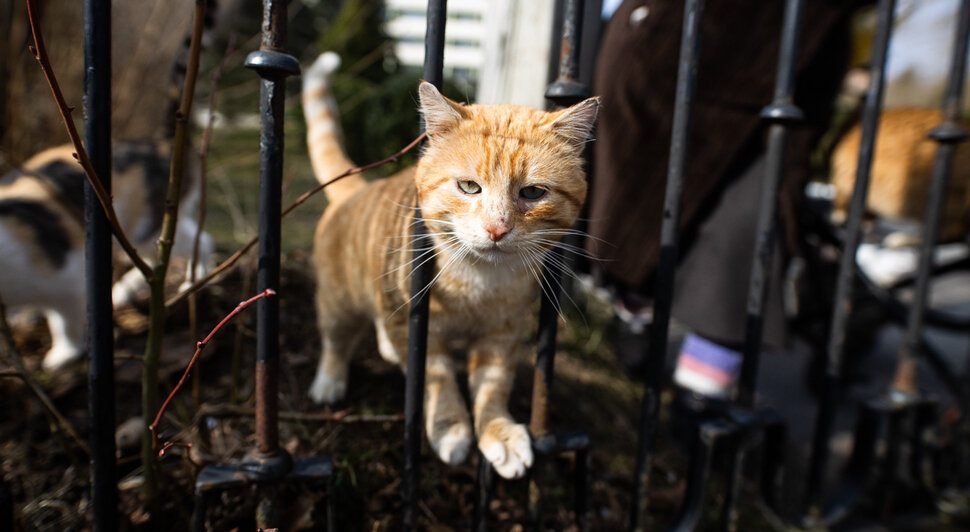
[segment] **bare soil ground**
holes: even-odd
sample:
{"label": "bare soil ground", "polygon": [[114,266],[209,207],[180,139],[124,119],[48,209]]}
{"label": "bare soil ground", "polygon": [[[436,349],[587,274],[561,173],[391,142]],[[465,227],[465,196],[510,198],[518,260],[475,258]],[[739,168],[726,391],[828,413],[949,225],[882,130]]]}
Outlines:
{"label": "bare soil ground", "polygon": [[[360,357],[352,368],[349,397],[335,408],[317,407],[305,397],[319,349],[311,294],[313,284],[305,252],[293,252],[286,255],[280,297],[281,313],[280,442],[295,457],[330,455],[336,466],[337,521],[341,530],[387,530],[399,527],[403,436],[404,377],[400,371],[373,355]],[[255,348],[255,307],[221,332],[204,352],[196,403],[190,385],[180,391],[161,426],[161,442],[192,443],[191,451],[175,445],[161,460],[162,486],[161,507],[150,510],[142,501],[138,433],[126,431],[140,414],[141,356],[144,343],[144,309],[131,309],[117,313],[116,416],[120,428],[118,457],[122,530],[184,530],[190,528],[195,476],[203,465],[238,461],[255,448],[253,421],[250,416]],[[560,336],[550,418],[551,428],[585,430],[593,441],[592,528],[597,531],[623,529],[628,518],[641,389],[615,364],[610,351],[605,309],[581,302],[584,317],[568,308]],[[17,527],[22,530],[85,530],[90,528],[89,458],[51,424],[37,400],[18,379],[0,379],[0,462],[4,481],[14,500]],[[456,467],[443,466],[425,447],[418,511],[421,529],[460,530],[471,528],[478,457]],[[57,407],[85,439],[88,431],[86,363],[49,375],[39,369],[39,357],[46,349],[46,328],[39,319],[20,318],[15,327],[18,343],[39,384],[52,396]],[[566,455],[538,464],[544,490],[542,529],[573,530],[572,482],[573,456]],[[198,300],[198,338],[255,290],[241,270],[203,291]],[[162,398],[173,388],[195,347],[185,303],[170,316],[162,372]],[[275,497],[283,531],[322,529],[321,515],[312,509],[324,496],[323,490],[300,486],[280,488]],[[527,524],[527,481],[496,481],[490,509],[490,530],[518,530]],[[254,530],[254,489],[230,491],[213,504],[208,515],[213,530]],[[651,503],[658,519],[665,522],[675,510],[684,488],[680,457],[658,459]],[[532,375],[529,365],[520,367],[511,407],[518,420],[528,420]],[[233,352],[238,352],[238,393],[233,397]]]}

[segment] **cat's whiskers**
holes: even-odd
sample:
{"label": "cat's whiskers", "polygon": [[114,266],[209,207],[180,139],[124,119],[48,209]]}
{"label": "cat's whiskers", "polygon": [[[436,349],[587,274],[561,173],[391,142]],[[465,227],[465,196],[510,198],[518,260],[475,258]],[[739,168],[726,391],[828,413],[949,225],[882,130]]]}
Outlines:
{"label": "cat's whiskers", "polygon": [[[441,265],[438,272],[426,286],[413,295],[404,303],[392,312],[388,317],[389,318],[393,316],[404,307],[408,306],[417,299],[428,293],[441,276],[447,271],[450,266],[464,259],[466,255],[470,252],[469,248],[456,239],[458,252],[451,255],[445,263]],[[435,254],[436,257],[440,252]]]}
{"label": "cat's whiskers", "polygon": [[574,255],[594,261],[600,262],[605,260],[594,256],[583,248],[574,245],[551,239],[543,238],[534,238],[533,241],[540,244],[561,249],[564,253],[570,253]]}
{"label": "cat's whiskers", "polygon": [[[413,265],[407,276],[408,279],[415,269],[436,258],[444,251],[464,246],[456,236],[447,234],[450,238],[438,244],[432,244],[431,246],[422,248],[416,248],[409,250],[401,248],[400,252],[412,251],[412,255],[410,259],[399,266],[381,275],[379,279],[388,276],[405,268]],[[420,261],[417,265],[413,264]],[[414,252],[420,252],[416,255]]]}
{"label": "cat's whiskers", "polygon": [[[433,245],[420,248],[415,247],[413,248],[408,248],[403,246],[397,247],[384,246],[384,249],[395,251],[423,251],[434,247],[434,243]],[[386,237],[386,240],[404,240],[413,241],[413,235],[400,235],[398,236],[392,236]],[[457,233],[452,231],[445,232],[427,233],[428,236],[432,236],[455,237]]]}
{"label": "cat's whiskers", "polygon": [[[530,267],[539,282],[542,289],[548,299],[553,302],[554,307],[558,315],[564,318],[561,299],[563,295],[576,310],[586,326],[588,326],[582,310],[565,288],[558,274],[567,275],[580,282],[578,275],[570,269],[566,262],[556,255],[551,248],[545,247],[532,240],[528,246],[523,248],[523,252],[529,254],[533,263],[538,265],[539,275],[535,274],[534,266]],[[556,298],[548,290],[552,286],[550,282],[554,282],[561,296]]]}
{"label": "cat's whiskers", "polygon": [[616,247],[615,245],[605,240],[593,236],[584,231],[571,228],[562,229],[554,228],[547,229],[537,229],[532,232],[533,235],[538,235],[559,237],[572,236],[578,236],[583,238],[592,240],[600,244],[611,247]]}
{"label": "cat's whiskers", "polygon": [[[547,283],[544,282],[544,275],[541,266],[541,255],[531,249],[523,248],[519,256],[522,262],[535,279],[540,289],[550,301],[554,301],[554,306],[559,304],[548,291]],[[558,307],[556,312],[559,313]]]}

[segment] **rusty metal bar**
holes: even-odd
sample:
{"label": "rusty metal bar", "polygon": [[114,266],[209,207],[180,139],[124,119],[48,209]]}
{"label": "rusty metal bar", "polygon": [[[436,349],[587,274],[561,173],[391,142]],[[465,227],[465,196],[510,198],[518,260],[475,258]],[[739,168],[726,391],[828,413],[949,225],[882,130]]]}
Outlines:
{"label": "rusty metal bar", "polygon": [[[261,78],[260,106],[261,128],[260,140],[259,233],[257,281],[258,290],[279,290],[281,246],[281,214],[284,131],[285,77],[301,72],[296,58],[282,52],[286,39],[287,3],[281,0],[263,0],[262,39],[260,49],[247,57],[246,66],[257,71]],[[263,298],[257,304],[257,349],[255,395],[256,404],[255,427],[258,449],[255,457],[265,475],[280,480],[292,470],[292,460],[288,453],[279,446],[278,412],[279,338],[279,298]],[[268,495],[263,498],[258,507],[266,510],[257,512],[257,524],[262,527],[274,526],[277,519]]]}
{"label": "rusty metal bar", "polygon": [[[278,519],[274,497],[279,483],[292,482],[318,485],[326,490],[326,516],[327,530],[335,530],[333,465],[329,457],[323,456],[294,459],[279,444],[278,429],[279,317],[278,298],[263,298],[258,306],[256,384],[256,428],[257,450],[240,463],[210,465],[202,469],[196,479],[193,530],[200,532],[205,529],[207,505],[219,491],[253,484],[263,489],[256,513],[257,526],[264,528],[275,527]],[[286,42],[286,2],[282,0],[264,0],[261,48],[247,57],[245,65],[256,71],[261,78],[260,108],[261,114],[260,157],[259,261],[258,280],[260,290],[279,289],[281,237],[280,226],[283,151],[284,91],[286,77],[300,74],[299,62],[281,50]],[[273,299],[273,304],[265,305],[266,299]]]}
{"label": "rusty metal bar", "polygon": [[806,494],[810,514],[818,515],[821,511],[823,477],[829,454],[828,444],[832,433],[840,387],[847,325],[852,306],[853,282],[856,270],[855,258],[861,235],[861,226],[869,184],[872,159],[882,102],[888,45],[892,30],[895,0],[879,0],[878,15],[870,72],[871,76],[870,85],[866,94],[862,122],[862,133],[855,186],[849,209],[845,241],[843,246],[826,358],[825,374],[816,421]]}
{"label": "rusty metal bar", "polygon": [[698,59],[701,37],[701,21],[704,9],[704,0],[687,0],[685,3],[683,29],[680,52],[670,156],[667,179],[653,313],[655,321],[651,324],[645,386],[642,404],[631,516],[631,530],[638,531],[643,530],[646,507],[646,492],[658,425],[670,315],[677,261],[683,185],[688,152],[687,145],[690,129]]}
{"label": "rusty metal bar", "polygon": [[559,62],[557,79],[547,88],[545,97],[557,105],[566,106],[574,104],[590,96],[588,88],[578,80],[579,76],[579,70],[580,52],[582,44],[582,18],[584,10],[584,0],[564,0]]}
{"label": "rusty metal bar", "polygon": [[[284,133],[283,120],[285,97],[285,77],[299,73],[299,65],[293,57],[281,52],[286,39],[286,2],[278,0],[264,0],[263,7],[262,40],[260,50],[247,57],[246,66],[257,71],[261,78],[260,110],[261,122],[260,150],[259,263],[257,274],[258,290],[279,290],[281,223],[281,194]],[[278,434],[279,298],[264,298],[258,302],[256,385],[256,430],[259,452],[264,458],[279,453]]]}
{"label": "rusty metal bar", "polygon": [[[549,439],[548,414],[548,396],[553,380],[559,301],[563,285],[559,269],[548,264],[563,261],[563,252],[559,247],[551,251],[542,277],[541,298],[538,328],[538,347],[534,374],[529,428],[533,439]],[[584,8],[584,0],[564,0],[557,79],[546,88],[545,98],[557,106],[564,107],[576,104],[589,96],[589,89],[578,80]],[[530,529],[540,529],[542,491],[541,482],[543,461],[546,454],[558,452],[555,445],[548,449],[534,441],[533,446],[536,455],[536,461],[529,475],[528,500],[528,512]],[[589,483],[588,446],[577,452],[577,460],[583,459],[582,465],[577,464],[575,484],[576,488],[576,518],[581,530],[588,529],[588,523],[584,524],[586,513],[586,491],[579,488]]]}
{"label": "rusty metal bar", "polygon": [[[548,432],[548,392],[552,384],[553,377],[558,323],[558,311],[560,294],[559,273],[554,267],[545,267],[543,279],[550,279],[542,286],[538,330],[538,343],[536,365],[534,373],[530,421],[529,428],[533,436],[542,436]],[[550,252],[552,256],[551,261],[561,260],[562,252],[557,248]]]}
{"label": "rusty metal bar", "polygon": [[[543,277],[538,328],[538,345],[536,363],[534,372],[529,429],[533,438],[540,438],[548,435],[548,399],[549,391],[552,386],[558,324],[558,309],[560,293],[559,273],[555,268],[546,267]],[[536,456],[536,461],[529,475],[529,493],[527,514],[532,528],[538,527],[541,521],[541,504],[542,492],[540,480],[543,468],[543,456]],[[561,260],[562,252],[558,248],[550,252],[554,255],[550,260]]]}
{"label": "rusty metal bar", "polygon": [[[435,261],[417,261],[411,275],[411,304],[409,310],[409,333],[407,359],[405,401],[405,445],[402,490],[403,510],[402,527],[405,531],[416,528],[416,513],[423,420],[423,406],[430,295],[430,291],[424,290],[431,281]],[[426,15],[426,26],[424,72],[424,79],[441,90],[443,81],[443,66],[447,0],[429,0]],[[420,204],[415,211],[414,237],[414,250],[430,249],[433,244],[421,219]]]}

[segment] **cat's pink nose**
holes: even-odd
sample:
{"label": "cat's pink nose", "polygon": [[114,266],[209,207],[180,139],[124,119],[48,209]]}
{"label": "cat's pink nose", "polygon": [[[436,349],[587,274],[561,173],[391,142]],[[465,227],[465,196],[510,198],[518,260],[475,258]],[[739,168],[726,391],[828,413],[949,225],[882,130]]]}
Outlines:
{"label": "cat's pink nose", "polygon": [[487,232],[488,232],[491,240],[495,242],[498,242],[508,234],[510,230],[504,223],[498,222],[490,222],[484,225]]}

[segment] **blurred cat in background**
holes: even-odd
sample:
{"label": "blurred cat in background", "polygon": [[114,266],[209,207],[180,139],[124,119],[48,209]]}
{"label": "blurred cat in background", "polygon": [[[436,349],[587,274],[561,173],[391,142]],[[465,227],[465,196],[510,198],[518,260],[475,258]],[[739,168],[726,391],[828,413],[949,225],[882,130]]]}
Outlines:
{"label": "blurred cat in background", "polygon": [[[85,230],[83,216],[85,174],[73,156],[74,146],[66,145],[45,150],[31,158],[20,168],[0,178],[0,296],[9,309],[34,308],[44,312],[51,335],[51,346],[41,363],[47,371],[60,368],[79,358],[85,350],[86,314],[84,247]],[[114,143],[112,161],[112,198],[120,224],[143,258],[150,260],[154,255],[164,209],[172,146],[167,141],[135,140]],[[172,257],[190,260],[198,227],[193,218],[199,199],[198,187],[193,185],[191,165],[187,165]],[[127,304],[145,293],[147,286],[138,270],[132,268],[113,285],[112,298],[116,306]],[[200,236],[197,277],[205,274],[205,266],[213,249],[212,237],[203,232]]]}
{"label": "blurred cat in background", "polygon": [[[32,308],[44,312],[51,337],[51,346],[41,362],[44,370],[58,369],[80,358],[85,349],[86,311],[84,248],[84,171],[73,155],[73,145],[63,145],[42,150],[0,178],[0,296],[9,309]],[[121,117],[113,105],[114,119],[142,126],[136,130],[152,131],[149,136],[135,135],[112,143],[111,197],[121,226],[144,260],[154,259],[165,206],[176,119],[188,65],[191,34],[170,30],[154,49],[138,47],[145,54],[127,62],[124,74],[156,76],[161,82],[146,88],[142,79],[114,76],[114,95],[126,100],[140,101]],[[184,261],[188,269],[199,227],[194,220],[200,196],[195,157],[186,156],[177,227],[172,253],[173,261]],[[148,288],[141,273],[133,267],[117,279],[112,288],[112,299],[116,308],[146,296]],[[203,231],[200,235],[196,278],[203,276],[214,245],[210,236]],[[215,0],[206,0],[203,45],[212,39],[218,5]],[[151,8],[152,14],[170,23],[186,18]],[[118,246],[114,246],[115,264],[131,265]],[[168,83],[158,66],[168,64]],[[148,5],[126,6],[138,13]],[[163,110],[157,114],[141,112],[142,108]],[[125,48],[123,56],[133,52]]]}

